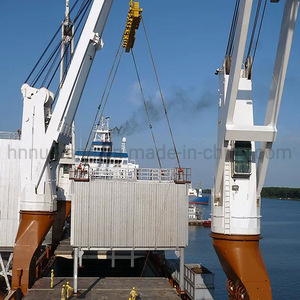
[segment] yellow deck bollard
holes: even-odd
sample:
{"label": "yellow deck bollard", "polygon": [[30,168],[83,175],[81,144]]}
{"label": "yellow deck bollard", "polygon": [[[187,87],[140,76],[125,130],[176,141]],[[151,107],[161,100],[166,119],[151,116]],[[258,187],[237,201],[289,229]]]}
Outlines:
{"label": "yellow deck bollard", "polygon": [[66,285],[66,299],[70,299],[69,298],[73,289],[69,284],[69,282],[67,282]]}
{"label": "yellow deck bollard", "polygon": [[54,284],[54,271],[55,270],[51,269],[51,276],[50,287],[53,288]]}
{"label": "yellow deck bollard", "polygon": [[130,297],[129,300],[136,300],[136,298],[138,295],[138,294],[135,289],[135,287],[133,287],[130,293]]}
{"label": "yellow deck bollard", "polygon": [[61,300],[66,300],[66,286],[64,285],[62,285],[61,294]]}

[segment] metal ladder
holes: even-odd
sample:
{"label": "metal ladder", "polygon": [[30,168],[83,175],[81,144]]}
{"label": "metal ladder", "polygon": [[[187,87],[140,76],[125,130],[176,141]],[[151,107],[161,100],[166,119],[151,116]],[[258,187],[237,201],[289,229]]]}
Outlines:
{"label": "metal ladder", "polygon": [[230,234],[230,175],[230,162],[225,162],[224,175],[224,234]]}

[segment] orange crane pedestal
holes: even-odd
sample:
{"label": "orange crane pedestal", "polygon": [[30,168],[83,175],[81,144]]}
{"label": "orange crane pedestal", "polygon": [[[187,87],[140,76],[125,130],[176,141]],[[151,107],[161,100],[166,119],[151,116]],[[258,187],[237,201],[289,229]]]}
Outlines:
{"label": "orange crane pedestal", "polygon": [[52,225],[54,220],[55,214],[54,212],[30,211],[20,211],[21,217],[20,223],[15,243],[13,258],[12,281],[12,290],[22,289],[21,290],[24,296],[26,294],[28,289],[33,283],[31,278],[35,278],[34,274],[35,270],[33,260],[34,255],[40,244]]}
{"label": "orange crane pedestal", "polygon": [[259,247],[259,240],[262,238],[258,235],[227,235],[212,233],[211,236],[213,239],[213,245],[224,271],[227,276],[227,288],[229,295],[229,299],[255,299],[268,300],[272,299],[270,280],[266,270],[262,256]]}

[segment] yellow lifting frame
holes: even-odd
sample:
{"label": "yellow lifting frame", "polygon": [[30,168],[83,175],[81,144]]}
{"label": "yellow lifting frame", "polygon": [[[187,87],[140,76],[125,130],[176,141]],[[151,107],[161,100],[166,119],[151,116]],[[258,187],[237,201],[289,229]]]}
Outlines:
{"label": "yellow lifting frame", "polygon": [[131,0],[129,4],[130,6],[127,17],[126,26],[123,36],[123,48],[125,48],[125,52],[129,52],[132,47],[133,49],[133,47],[135,40],[135,35],[136,31],[139,27],[140,22],[141,18],[141,14],[143,9],[139,7],[139,2]]}

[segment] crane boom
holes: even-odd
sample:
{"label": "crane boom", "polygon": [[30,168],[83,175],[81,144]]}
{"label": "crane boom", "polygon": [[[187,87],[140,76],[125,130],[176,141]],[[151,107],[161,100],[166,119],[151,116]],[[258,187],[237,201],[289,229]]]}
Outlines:
{"label": "crane boom", "polygon": [[[16,291],[20,287],[23,294],[27,293],[28,287],[32,284],[33,260],[35,253],[54,221],[54,211],[56,211],[56,168],[65,145],[69,143],[72,133],[72,125],[81,97],[96,51],[102,48],[103,44],[101,37],[112,5],[113,0],[94,0],[71,62],[70,66],[52,113],[52,107],[54,103],[54,94],[45,88],[37,89],[25,83],[21,89],[24,101],[23,110],[21,145],[24,157],[21,157],[21,186],[20,223],[14,247],[12,278],[12,289]],[[68,0],[67,5],[66,15],[68,15]]]}
{"label": "crane boom", "polygon": [[[291,49],[294,31],[298,13],[299,5],[299,1],[286,1],[278,44],[272,79],[266,115],[265,118],[265,126],[272,126],[276,128],[284,85],[287,69]],[[269,142],[265,141],[261,144],[257,172],[257,197],[260,197],[261,191],[265,180],[272,144],[275,139]]]}
{"label": "crane boom", "polygon": [[[277,133],[276,127],[292,41],[300,1],[294,0],[287,0],[285,4],[280,33],[269,98],[264,125],[255,125],[253,114],[252,87],[251,76],[248,75],[247,69],[242,67],[244,53],[252,5],[252,0],[241,0],[240,5],[237,28],[231,65],[228,62],[228,57],[225,58],[222,68],[217,70],[219,77],[219,107],[218,130],[218,153],[216,165],[214,188],[212,192],[212,232],[213,244],[228,279],[227,283],[229,295],[238,297],[233,299],[272,299],[270,281],[259,248],[261,216],[260,212],[261,202],[260,193],[265,180],[270,152]],[[260,154],[257,167],[255,159],[255,142],[261,142]]]}
{"label": "crane boom", "polygon": [[[103,43],[101,38],[104,28],[113,0],[95,0],[93,4],[79,41],[69,69],[57,100],[53,113],[50,111],[54,101],[54,95],[44,88],[38,90],[26,84],[22,85],[22,90],[24,101],[22,131],[22,149],[24,149],[29,153],[34,151],[38,152],[34,160],[30,158],[22,160],[21,165],[22,174],[21,183],[22,199],[21,208],[35,210],[53,210],[51,199],[46,200],[40,199],[32,200],[35,198],[43,198],[44,193],[47,182],[53,180],[52,171],[47,169],[51,160],[50,158],[51,150],[55,145],[55,143],[68,144],[71,138],[72,124],[96,51],[102,48]],[[48,118],[45,125],[44,107],[47,107]],[[36,205],[31,204],[36,201]]]}

